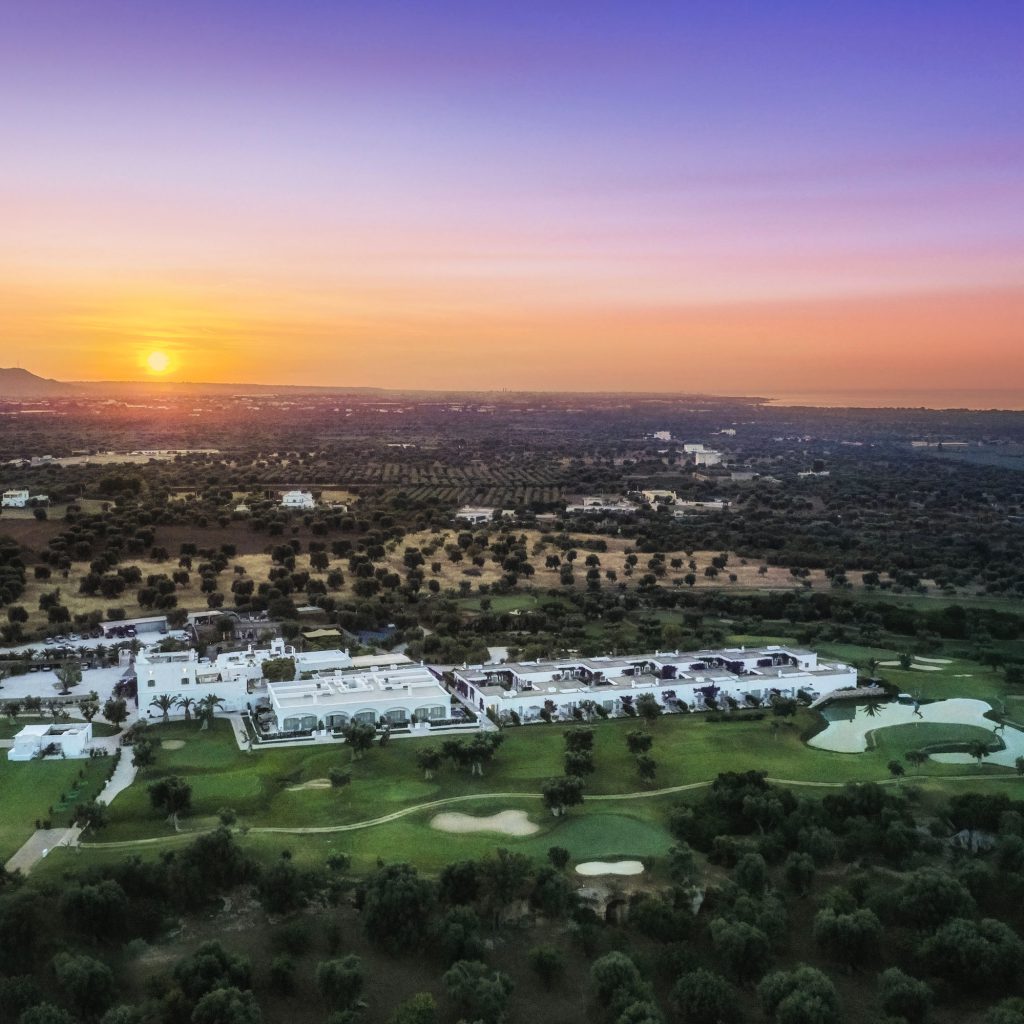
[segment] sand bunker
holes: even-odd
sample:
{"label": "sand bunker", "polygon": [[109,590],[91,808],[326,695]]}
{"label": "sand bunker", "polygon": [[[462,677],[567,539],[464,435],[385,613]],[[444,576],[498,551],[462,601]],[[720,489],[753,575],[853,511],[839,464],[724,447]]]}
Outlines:
{"label": "sand bunker", "polygon": [[454,812],[440,814],[434,817],[430,823],[432,828],[450,833],[495,832],[508,835],[521,836],[531,835],[539,831],[539,826],[530,821],[525,811],[517,810],[508,810],[485,817],[480,817]]}
{"label": "sand bunker", "polygon": [[932,658],[921,656],[916,656],[917,661],[941,665],[945,665],[952,664],[952,659],[944,658]]}
{"label": "sand bunker", "polygon": [[185,745],[185,741],[181,740],[163,740],[161,743],[161,748],[167,750],[175,750],[182,749]]}
{"label": "sand bunker", "polygon": [[314,790],[329,789],[332,785],[329,779],[325,778],[317,778],[298,785],[287,787],[285,791],[294,792],[309,790]]}
{"label": "sand bunker", "polygon": [[927,665],[915,663],[911,665],[911,670],[932,672],[941,671],[940,667],[933,665]]}
{"label": "sand bunker", "polygon": [[597,861],[581,863],[575,869],[577,873],[586,876],[609,875],[638,875],[644,871],[644,866],[640,861],[632,860],[608,862]]}

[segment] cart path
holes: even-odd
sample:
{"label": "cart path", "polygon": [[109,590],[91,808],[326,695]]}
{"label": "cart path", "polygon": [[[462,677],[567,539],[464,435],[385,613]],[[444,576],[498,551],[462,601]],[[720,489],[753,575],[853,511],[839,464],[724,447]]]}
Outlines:
{"label": "cart path", "polygon": [[[285,834],[298,835],[331,834],[362,830],[388,824],[414,814],[464,802],[496,799],[521,800],[541,800],[541,794],[534,792],[495,792],[454,796],[413,805],[375,818],[344,824],[321,826],[252,826],[245,829],[245,834]],[[658,789],[628,793],[591,795],[585,798],[585,803],[609,802],[656,798],[708,787],[715,780],[707,780]],[[187,839],[214,831],[213,827],[148,838],[107,842],[89,842],[79,844],[85,849],[126,849]],[[844,782],[803,781],[766,777],[767,782],[778,785],[813,788],[840,789],[851,783]],[[1011,779],[1011,776],[980,776],[972,774],[952,776],[905,776],[901,781],[923,780],[962,781],[995,778]],[[881,785],[895,785],[897,780],[889,778],[877,781]]]}

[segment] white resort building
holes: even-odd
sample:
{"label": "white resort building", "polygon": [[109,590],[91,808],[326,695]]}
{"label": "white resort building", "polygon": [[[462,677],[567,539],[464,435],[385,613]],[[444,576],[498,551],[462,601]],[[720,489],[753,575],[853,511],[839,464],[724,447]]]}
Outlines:
{"label": "white resort building", "polygon": [[401,656],[387,656],[390,664],[324,672],[297,682],[267,683],[267,693],[276,731],[287,733],[323,728],[338,729],[354,721],[375,725],[384,720],[395,726],[446,721],[452,718],[450,695],[432,671]]}
{"label": "white resort building", "polygon": [[[198,701],[213,694],[222,700],[219,710],[230,712],[252,711],[264,733],[293,732],[342,727],[352,719],[375,724],[384,719],[396,725],[447,720],[451,718],[451,696],[431,670],[401,654],[351,656],[344,650],[301,652],[277,639],[269,647],[221,654],[212,660],[200,659],[194,650],[139,653],[135,663],[140,708],[151,718],[164,716],[161,707],[152,705],[155,699],[168,696],[174,703],[169,715],[184,716],[183,698]],[[292,658],[295,668],[290,679],[269,683],[264,677],[264,665],[269,660]]]}
{"label": "white resort building", "polygon": [[[150,715],[162,716],[162,711],[154,711],[151,704],[159,698],[167,697],[177,704],[188,697],[196,703],[208,696],[218,696],[223,703],[221,709],[227,711],[242,711],[249,701],[253,686],[262,676],[262,660],[257,660],[251,650],[245,654],[221,655],[213,661],[201,659],[195,650],[164,652],[148,651],[138,654],[135,662],[139,707]],[[169,709],[169,714],[184,714],[184,707]],[[196,710],[193,703],[189,712]]]}
{"label": "white resort building", "polygon": [[522,722],[538,720],[544,711],[553,717],[572,718],[576,710],[599,706],[610,715],[625,714],[642,694],[652,694],[666,710],[708,710],[731,699],[743,706],[754,706],[777,697],[794,698],[802,691],[813,699],[838,690],[857,686],[857,669],[846,664],[820,662],[815,652],[789,647],[769,646],[754,648],[730,648],[692,652],[676,652],[486,665],[458,669],[453,673],[458,696],[479,713],[493,712],[501,720],[507,720],[515,710]]}
{"label": "white resort building", "polygon": [[[270,659],[291,658],[295,660],[297,674],[315,671],[324,665],[349,666],[354,662],[346,651],[316,652],[301,654],[281,640],[275,640],[267,648],[255,648],[251,645],[244,651],[222,653],[212,660],[200,658],[195,650],[169,651],[146,650],[138,654],[134,663],[140,708],[148,710],[150,714],[162,715],[161,711],[150,708],[154,699],[166,696],[177,702],[187,696],[198,702],[204,696],[214,695],[222,699],[221,709],[225,711],[243,711],[263,685],[263,664]],[[183,708],[169,713],[184,714]]]}
{"label": "white resort building", "polygon": [[87,756],[92,739],[92,725],[88,722],[71,724],[31,725],[23,727],[14,737],[13,745],[8,751],[8,761],[28,761],[38,757],[52,756],[70,758],[83,758]]}

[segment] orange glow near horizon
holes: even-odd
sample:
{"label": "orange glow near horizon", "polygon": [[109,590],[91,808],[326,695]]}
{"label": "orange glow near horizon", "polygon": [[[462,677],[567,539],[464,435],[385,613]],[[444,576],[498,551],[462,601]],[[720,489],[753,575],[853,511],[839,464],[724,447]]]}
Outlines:
{"label": "orange glow near horizon", "polygon": [[[163,380],[450,389],[682,391],[768,395],[813,390],[1007,388],[1024,379],[1024,351],[1016,328],[1024,322],[1024,293],[1015,289],[979,289],[960,292],[688,304],[593,301],[560,305],[539,301],[471,303],[454,294],[443,299],[396,294],[377,299],[301,302],[293,295],[247,294],[204,306],[200,297],[96,295],[87,311],[76,301],[64,312],[55,299],[46,311],[26,310],[7,322],[25,342],[29,368],[41,375],[83,380],[158,378]],[[123,358],[126,346],[139,352],[139,363]]]}

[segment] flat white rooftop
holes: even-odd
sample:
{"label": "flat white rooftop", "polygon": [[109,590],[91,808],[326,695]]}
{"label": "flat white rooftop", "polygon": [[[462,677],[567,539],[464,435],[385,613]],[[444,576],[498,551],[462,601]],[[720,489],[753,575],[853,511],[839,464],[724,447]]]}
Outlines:
{"label": "flat white rooftop", "polygon": [[410,663],[392,669],[336,672],[331,674],[322,674],[310,680],[282,683],[268,683],[267,689],[272,705],[280,711],[296,708],[320,707],[327,708],[342,708],[360,706],[389,697],[400,698],[406,697],[425,698],[443,697],[446,701],[449,695],[430,670],[421,665]]}

